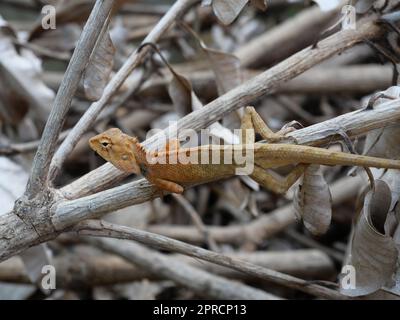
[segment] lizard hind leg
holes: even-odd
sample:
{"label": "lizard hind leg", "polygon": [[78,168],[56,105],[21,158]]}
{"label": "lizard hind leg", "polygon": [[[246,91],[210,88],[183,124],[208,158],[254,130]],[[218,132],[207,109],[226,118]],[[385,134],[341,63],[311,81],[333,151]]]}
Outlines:
{"label": "lizard hind leg", "polygon": [[[256,111],[254,107],[249,106],[245,108],[245,113],[242,118],[242,122],[241,127],[242,130],[241,143],[251,144],[254,143],[255,139],[254,131],[260,134],[262,138],[270,142],[278,142],[287,138],[285,135],[295,130],[293,127],[289,127],[282,129],[276,133],[271,130],[261,117]],[[247,129],[254,129],[253,133],[249,133]]]}
{"label": "lizard hind leg", "polygon": [[299,179],[304,172],[308,165],[304,164],[297,164],[293,169],[286,177],[278,177],[277,175],[273,175],[269,173],[264,169],[255,165],[253,173],[249,176],[263,187],[278,194],[282,194],[286,193],[289,188]]}

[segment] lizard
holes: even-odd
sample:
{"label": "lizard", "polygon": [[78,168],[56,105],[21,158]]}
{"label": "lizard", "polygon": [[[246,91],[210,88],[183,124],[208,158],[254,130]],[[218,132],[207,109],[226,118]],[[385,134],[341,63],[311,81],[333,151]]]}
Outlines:
{"label": "lizard", "polygon": [[[177,161],[172,163],[171,159],[177,159],[181,156],[194,156],[190,159],[200,159],[201,153],[210,159],[212,152],[219,152],[222,160],[227,152],[233,152],[233,149],[243,152],[250,148],[253,152],[253,171],[248,175],[263,187],[278,194],[284,194],[301,176],[309,164],[329,165],[339,165],[382,168],[391,169],[400,169],[400,160],[395,160],[352,154],[315,147],[284,143],[278,143],[285,139],[287,134],[295,129],[291,127],[285,128],[277,132],[272,131],[253,107],[246,107],[242,119],[240,145],[217,145],[213,144],[190,148],[183,148],[177,139],[168,140],[163,150],[157,151],[146,150],[136,137],[129,136],[117,128],[111,128],[89,139],[89,145],[96,153],[119,169],[128,173],[141,174],[151,183],[160,189],[174,193],[182,193],[185,187],[190,185],[210,182],[234,176],[243,165],[234,161],[214,163],[197,161],[192,163],[181,163]],[[286,177],[278,177],[266,170],[287,165],[296,165]],[[255,132],[259,133],[263,139],[270,143],[260,142],[255,142]],[[153,160],[157,157],[167,159],[163,164]]]}

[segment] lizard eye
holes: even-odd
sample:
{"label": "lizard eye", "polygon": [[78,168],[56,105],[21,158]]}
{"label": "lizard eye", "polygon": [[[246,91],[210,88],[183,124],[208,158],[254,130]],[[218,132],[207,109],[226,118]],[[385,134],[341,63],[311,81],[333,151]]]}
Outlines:
{"label": "lizard eye", "polygon": [[106,141],[102,141],[101,144],[103,147],[108,147],[110,143]]}

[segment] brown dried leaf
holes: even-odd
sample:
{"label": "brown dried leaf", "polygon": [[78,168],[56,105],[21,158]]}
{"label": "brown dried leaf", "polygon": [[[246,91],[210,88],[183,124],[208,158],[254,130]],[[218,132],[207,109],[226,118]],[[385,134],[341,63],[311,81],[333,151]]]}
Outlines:
{"label": "brown dried leaf", "polygon": [[114,63],[114,55],[116,50],[113,44],[107,27],[102,36],[97,42],[83,75],[83,84],[85,96],[92,101],[97,101],[102,95],[105,87],[109,79]]}
{"label": "brown dried leaf", "polygon": [[352,265],[355,269],[356,273],[356,279],[355,288],[341,288],[341,293],[351,296],[357,296],[366,295],[376,291],[390,282],[395,271],[398,252],[395,245],[393,238],[386,234],[384,230],[391,203],[391,191],[385,182],[380,180],[375,180],[375,189],[368,192],[365,197],[363,211],[355,228],[354,234],[351,245],[351,252],[348,259],[348,265]]}
{"label": "brown dried leaf", "polygon": [[193,105],[193,94],[194,94],[191,83],[188,79],[171,68],[170,69],[172,75],[172,79],[168,86],[168,92],[177,112],[180,116],[184,116],[194,110]]}
{"label": "brown dried leaf", "polygon": [[306,170],[302,179],[302,183],[298,187],[295,193],[294,200],[293,200],[296,216],[303,221],[306,228],[314,235],[320,235],[325,233],[328,229],[330,225],[332,212],[332,200],[329,187],[324,179],[322,172],[319,165],[310,165]]}

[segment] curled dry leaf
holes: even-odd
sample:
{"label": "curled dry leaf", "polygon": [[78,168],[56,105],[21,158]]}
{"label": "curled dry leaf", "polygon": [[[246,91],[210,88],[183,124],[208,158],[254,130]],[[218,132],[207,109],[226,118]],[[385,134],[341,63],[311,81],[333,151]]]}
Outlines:
{"label": "curled dry leaf", "polygon": [[92,101],[97,101],[102,95],[105,87],[109,79],[114,63],[114,55],[116,50],[111,39],[108,28],[106,28],[103,34],[99,39],[94,49],[88,64],[83,74],[83,85],[85,96]]}
{"label": "curled dry leaf", "polygon": [[370,294],[389,284],[396,269],[396,264],[398,252],[393,239],[390,235],[385,233],[385,225],[390,207],[391,203],[391,192],[388,186],[384,181],[375,180],[375,189],[368,192],[365,197],[363,210],[355,228],[351,246],[351,250],[347,264],[355,267],[355,287],[341,288],[341,292],[349,296],[358,296]]}
{"label": "curled dry leaf", "polygon": [[332,208],[332,199],[329,187],[324,178],[321,169],[319,165],[310,165],[305,171],[302,182],[296,190],[293,202],[296,216],[301,220],[302,220],[306,228],[314,235],[320,235],[325,233],[328,229],[331,222]]}

